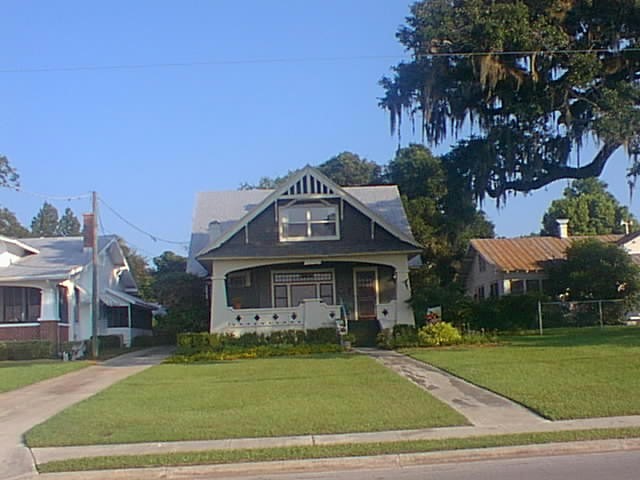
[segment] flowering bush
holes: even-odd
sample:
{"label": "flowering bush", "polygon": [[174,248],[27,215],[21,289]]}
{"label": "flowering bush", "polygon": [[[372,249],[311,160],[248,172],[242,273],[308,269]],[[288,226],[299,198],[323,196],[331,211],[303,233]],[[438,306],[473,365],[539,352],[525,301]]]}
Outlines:
{"label": "flowering bush", "polygon": [[440,322],[426,325],[418,331],[418,337],[421,345],[428,346],[439,346],[454,345],[462,343],[462,336],[458,330],[452,325],[446,322]]}

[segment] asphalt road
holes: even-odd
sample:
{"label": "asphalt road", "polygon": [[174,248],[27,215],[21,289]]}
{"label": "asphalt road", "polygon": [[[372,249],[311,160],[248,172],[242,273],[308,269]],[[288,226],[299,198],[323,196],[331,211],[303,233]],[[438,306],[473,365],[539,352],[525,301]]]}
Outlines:
{"label": "asphalt road", "polygon": [[[640,478],[640,452],[636,451],[601,453],[578,455],[524,458],[463,463],[463,464],[431,465],[380,470],[345,471],[301,474],[262,475],[243,477],[233,476],[235,480],[386,480],[546,480],[636,480]],[[217,476],[212,478],[222,478]]]}

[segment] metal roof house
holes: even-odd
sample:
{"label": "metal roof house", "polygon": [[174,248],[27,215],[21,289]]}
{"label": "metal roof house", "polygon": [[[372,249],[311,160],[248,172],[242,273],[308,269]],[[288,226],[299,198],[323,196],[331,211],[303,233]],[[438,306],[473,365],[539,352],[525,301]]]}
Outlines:
{"label": "metal roof house", "polygon": [[397,188],[392,186],[340,187],[314,168],[305,167],[278,189],[198,193],[196,202],[187,271],[210,278],[211,319],[210,332],[228,332],[239,334],[246,332],[268,333],[277,330],[334,327],[337,318],[345,318],[350,322],[378,321],[383,328],[397,323],[414,324],[413,314],[407,301],[410,297],[409,260],[419,255],[421,248],[412,236]]}
{"label": "metal roof house", "polygon": [[[92,271],[90,242],[84,237],[60,237],[16,239],[0,236],[0,340],[48,340],[55,344],[68,341],[77,341],[89,339],[91,335],[91,325]],[[100,314],[98,324],[99,335],[121,335],[125,344],[129,345],[134,336],[151,334],[151,311],[157,307],[135,296],[137,288],[122,251],[115,236],[101,236],[98,240]]]}
{"label": "metal roof house", "polygon": [[477,300],[499,297],[510,294],[522,294],[543,291],[543,283],[547,276],[546,269],[550,263],[565,260],[567,248],[575,241],[588,238],[592,238],[609,243],[618,243],[624,238],[619,234],[591,236],[569,236],[566,222],[560,221],[558,236],[537,236],[514,238],[480,239],[471,239],[465,261],[465,293]]}

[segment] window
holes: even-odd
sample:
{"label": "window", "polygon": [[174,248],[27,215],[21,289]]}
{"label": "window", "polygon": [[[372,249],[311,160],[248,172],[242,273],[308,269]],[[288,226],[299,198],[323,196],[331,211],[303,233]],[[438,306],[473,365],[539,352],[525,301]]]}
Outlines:
{"label": "window", "polygon": [[540,290],[540,281],[537,279],[528,279],[530,280],[526,280],[526,291],[529,292],[539,292]]}
{"label": "window", "polygon": [[2,312],[3,315],[2,322],[10,323],[29,322],[37,322],[40,316],[41,308],[41,294],[40,290],[36,288],[18,287],[2,287],[0,291],[3,305]]}
{"label": "window", "polygon": [[524,288],[525,288],[523,280],[512,280],[510,281],[511,287],[511,294],[516,295],[520,295],[524,293]]}
{"label": "window", "polygon": [[498,284],[499,283],[495,282],[490,285],[490,298],[498,298],[499,294]]}
{"label": "window", "polygon": [[68,301],[67,292],[68,292],[66,287],[62,285],[58,285],[58,312],[59,318],[62,323],[68,323],[69,319],[69,305]]}
{"label": "window", "polygon": [[482,300],[485,299],[485,290],[484,286],[480,286],[477,290],[477,296],[478,300]]}
{"label": "window", "polygon": [[478,266],[479,272],[484,272],[486,271],[486,267],[487,265],[485,259],[481,256],[479,254],[478,259]]}
{"label": "window", "polygon": [[337,206],[320,204],[294,204],[291,206],[279,208],[279,219],[280,241],[327,240],[339,239],[339,230],[338,223]]}
{"label": "window", "polygon": [[329,271],[309,271],[305,272],[279,272],[273,273],[273,304],[275,308],[284,307],[294,307],[300,304],[304,299],[320,299],[325,303],[329,305],[334,305],[334,289],[333,272]]}
{"label": "window", "polygon": [[245,271],[243,272],[239,272],[231,273],[227,275],[227,284],[229,288],[243,288],[251,286],[251,276],[249,271]]}

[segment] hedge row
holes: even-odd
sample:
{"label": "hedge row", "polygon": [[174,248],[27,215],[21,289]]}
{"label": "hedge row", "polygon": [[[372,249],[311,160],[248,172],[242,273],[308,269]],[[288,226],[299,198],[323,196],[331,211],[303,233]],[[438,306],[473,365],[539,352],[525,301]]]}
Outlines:
{"label": "hedge row", "polygon": [[175,355],[165,360],[165,363],[181,364],[203,362],[232,360],[304,355],[331,353],[338,353],[343,351],[342,346],[335,344],[304,344],[292,345],[283,344],[279,345],[264,345],[253,347],[228,347],[221,351],[203,351],[191,354],[183,355]]}
{"label": "hedge row", "polygon": [[192,354],[203,352],[220,352],[235,347],[249,348],[265,346],[286,345],[324,345],[328,344],[337,345],[339,340],[336,330],[332,328],[323,328],[307,331],[298,330],[278,331],[268,335],[253,333],[248,333],[237,337],[232,334],[200,333],[187,333],[179,334],[177,338],[177,355]]}
{"label": "hedge row", "polygon": [[51,342],[47,341],[33,340],[35,341],[14,341],[0,342],[0,360],[29,360],[47,358],[51,358],[53,354],[53,346]]}
{"label": "hedge row", "polygon": [[420,328],[409,325],[397,325],[392,329],[386,329],[380,332],[377,337],[377,345],[381,348],[388,349],[403,348],[445,346],[463,344],[480,344],[495,343],[499,340],[494,332],[466,332],[462,333],[450,323],[444,322],[438,322],[436,323],[428,324]]}

